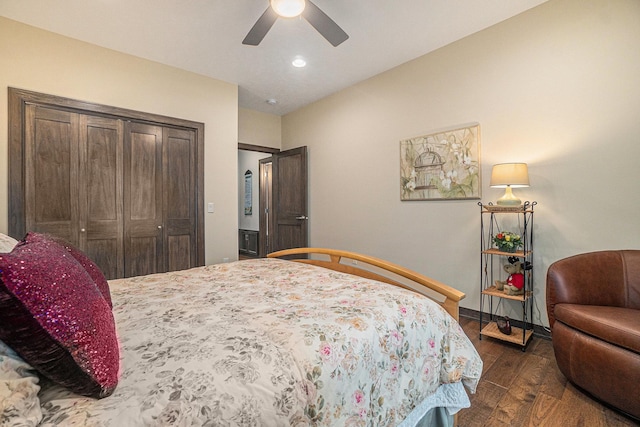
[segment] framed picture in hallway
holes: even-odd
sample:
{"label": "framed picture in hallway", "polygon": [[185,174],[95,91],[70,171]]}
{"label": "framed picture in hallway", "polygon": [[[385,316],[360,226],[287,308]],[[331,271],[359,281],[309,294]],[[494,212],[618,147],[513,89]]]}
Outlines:
{"label": "framed picture in hallway", "polygon": [[253,174],[251,170],[247,170],[244,175],[245,181],[245,186],[244,209],[244,215],[252,215],[252,207],[253,193],[252,189],[253,179]]}
{"label": "framed picture in hallway", "polygon": [[421,200],[444,200],[481,199],[480,164],[480,127],[478,123],[470,125],[452,128],[439,132],[400,141],[400,192],[402,201]]}

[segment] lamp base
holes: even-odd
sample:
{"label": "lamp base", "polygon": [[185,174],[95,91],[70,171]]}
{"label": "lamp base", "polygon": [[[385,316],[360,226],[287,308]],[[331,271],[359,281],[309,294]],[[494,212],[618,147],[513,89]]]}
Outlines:
{"label": "lamp base", "polygon": [[510,186],[507,186],[504,195],[496,201],[497,205],[502,206],[518,206],[522,204],[521,200],[513,195],[512,190]]}

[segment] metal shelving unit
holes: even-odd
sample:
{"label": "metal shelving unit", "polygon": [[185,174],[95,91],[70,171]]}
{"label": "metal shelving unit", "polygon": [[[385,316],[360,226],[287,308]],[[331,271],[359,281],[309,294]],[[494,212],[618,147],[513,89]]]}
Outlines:
{"label": "metal shelving unit", "polygon": [[[533,252],[533,229],[534,207],[538,202],[526,202],[522,205],[514,207],[506,207],[489,204],[485,205],[480,202],[481,214],[481,292],[479,320],[480,324],[480,339],[487,336],[522,346],[522,351],[526,350],[527,345],[533,336],[533,324],[532,320],[533,306],[533,276],[534,272],[532,260]],[[520,295],[509,295],[497,288],[494,281],[506,275],[500,263],[514,256],[519,258],[523,263],[532,267],[523,271],[524,279],[524,293]],[[510,335],[505,334],[500,331],[496,323],[498,306],[504,301],[518,301],[521,305],[523,318],[518,320],[522,327],[511,326],[512,331]],[[523,243],[522,249],[515,252],[504,252],[494,248],[492,240],[495,235],[502,231],[513,231],[521,235]],[[517,230],[504,230],[499,228],[499,219],[515,219]]]}

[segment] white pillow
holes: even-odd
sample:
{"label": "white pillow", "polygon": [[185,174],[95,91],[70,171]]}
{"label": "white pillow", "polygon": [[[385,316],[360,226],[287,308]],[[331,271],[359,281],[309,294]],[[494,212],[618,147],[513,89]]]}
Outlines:
{"label": "white pillow", "polygon": [[3,427],[28,427],[38,425],[42,419],[42,415],[38,393],[40,389],[38,383],[39,379],[32,367],[19,357],[14,351],[0,340],[0,422]]}
{"label": "white pillow", "polygon": [[0,253],[8,253],[12,251],[15,246],[18,242],[17,240],[7,235],[0,233]]}

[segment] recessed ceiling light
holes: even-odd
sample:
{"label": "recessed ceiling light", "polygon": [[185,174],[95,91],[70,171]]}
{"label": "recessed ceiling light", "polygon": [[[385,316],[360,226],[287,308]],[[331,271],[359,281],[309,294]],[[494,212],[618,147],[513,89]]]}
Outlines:
{"label": "recessed ceiling light", "polygon": [[267,99],[265,102],[270,105],[274,105],[277,104],[277,100],[276,99],[270,98],[271,99]]}
{"label": "recessed ceiling light", "polygon": [[292,64],[294,67],[301,68],[306,66],[306,61],[301,57],[296,57],[292,62]]}

